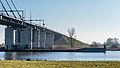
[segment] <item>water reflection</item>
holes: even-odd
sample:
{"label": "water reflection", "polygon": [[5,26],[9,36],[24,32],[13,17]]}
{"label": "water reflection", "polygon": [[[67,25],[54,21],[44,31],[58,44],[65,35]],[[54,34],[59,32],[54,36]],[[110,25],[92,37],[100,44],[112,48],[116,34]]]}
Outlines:
{"label": "water reflection", "polygon": [[10,60],[15,59],[15,53],[13,52],[5,52],[4,55],[4,59],[6,60]]}
{"label": "water reflection", "polygon": [[44,54],[43,52],[5,52],[1,54],[0,55],[3,56],[2,59],[7,60],[23,60],[30,59],[37,60],[35,59],[40,60],[41,60],[43,59],[38,57],[41,55],[45,55]]}
{"label": "water reflection", "polygon": [[119,56],[120,52],[118,51],[107,51],[106,54],[102,53],[91,53],[77,52],[0,52],[0,59],[7,60],[24,60],[28,59],[35,60],[45,60],[43,59],[52,60],[61,60],[76,61],[120,61],[120,54]]}

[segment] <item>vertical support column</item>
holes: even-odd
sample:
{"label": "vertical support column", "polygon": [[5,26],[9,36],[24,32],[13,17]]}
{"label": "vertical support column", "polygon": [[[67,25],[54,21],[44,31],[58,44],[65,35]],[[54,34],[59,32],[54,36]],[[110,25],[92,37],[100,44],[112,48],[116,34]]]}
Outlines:
{"label": "vertical support column", "polygon": [[40,27],[38,30],[38,48],[40,48]]}
{"label": "vertical support column", "polygon": [[54,33],[46,33],[46,48],[51,49],[52,49],[52,47],[54,44]]}
{"label": "vertical support column", "polygon": [[20,28],[16,30],[15,35],[16,33],[15,38],[15,45],[16,49],[24,49],[25,45],[24,42],[27,42],[25,41],[26,37],[24,37],[24,34],[27,34],[25,33],[24,32],[24,29]]}
{"label": "vertical support column", "polygon": [[38,32],[39,32],[37,28],[35,29],[33,29],[33,42],[32,40],[33,44],[32,45],[33,49],[37,49],[38,47],[38,36],[39,38]]}
{"label": "vertical support column", "polygon": [[7,27],[6,29],[5,27],[5,49],[13,49],[14,41],[14,30],[11,28]]}
{"label": "vertical support column", "polygon": [[29,31],[29,36],[28,34],[30,43],[31,44],[27,47],[30,49],[32,49],[32,43],[33,45],[32,40],[33,31],[32,33],[33,29],[33,28],[30,28]]}
{"label": "vertical support column", "polygon": [[30,30],[33,28],[17,28],[15,34],[15,44],[17,49],[22,49],[26,48],[27,49],[31,49],[32,48],[31,44],[32,46],[31,42],[32,44],[31,40],[32,42],[32,36],[31,35],[32,31]]}
{"label": "vertical support column", "polygon": [[40,35],[40,47],[45,48],[46,36],[46,32],[43,28],[43,30],[41,30]]}

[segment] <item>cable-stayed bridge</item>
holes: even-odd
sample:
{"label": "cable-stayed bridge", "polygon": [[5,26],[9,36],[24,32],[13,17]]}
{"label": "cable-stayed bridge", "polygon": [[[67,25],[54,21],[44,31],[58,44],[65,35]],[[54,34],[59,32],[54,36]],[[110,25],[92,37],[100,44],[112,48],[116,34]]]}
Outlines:
{"label": "cable-stayed bridge", "polygon": [[[24,11],[17,10],[16,6],[15,5],[12,0],[10,0],[13,5],[15,9],[16,10],[12,10],[11,6],[10,6],[8,1],[6,0],[5,0],[8,5],[8,6],[10,9],[11,10],[6,10],[6,9],[3,3],[2,4],[2,0],[0,0],[1,6],[2,6],[4,10],[1,10],[0,13],[0,25],[8,26],[5,29],[5,49],[11,49],[9,50],[14,49],[39,49],[43,48],[50,49],[53,47],[55,41],[61,38],[62,36],[62,34],[52,30],[48,28],[44,27],[45,23],[44,25],[44,20],[24,20],[24,19],[23,15],[22,15],[19,12],[22,12],[22,13],[23,14],[23,12]],[[28,21],[41,21],[43,22],[43,26],[38,25],[32,24],[33,23],[28,23]],[[15,14],[14,12],[17,12],[18,16],[19,16],[19,19],[16,18],[18,18]],[[13,16],[12,18],[9,14],[10,11],[13,15]]]}

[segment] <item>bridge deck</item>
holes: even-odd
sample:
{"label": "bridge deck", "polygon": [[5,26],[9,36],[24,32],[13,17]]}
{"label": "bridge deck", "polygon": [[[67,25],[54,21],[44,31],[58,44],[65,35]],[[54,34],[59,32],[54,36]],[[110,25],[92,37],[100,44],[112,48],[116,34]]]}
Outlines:
{"label": "bridge deck", "polygon": [[36,24],[26,23],[28,22],[23,21],[10,17],[3,15],[0,14],[0,23],[1,25],[10,26],[14,28],[21,28],[30,27],[35,28],[36,27],[44,29],[48,32],[51,32],[56,34],[60,34],[63,35],[60,33],[45,27],[40,26]]}

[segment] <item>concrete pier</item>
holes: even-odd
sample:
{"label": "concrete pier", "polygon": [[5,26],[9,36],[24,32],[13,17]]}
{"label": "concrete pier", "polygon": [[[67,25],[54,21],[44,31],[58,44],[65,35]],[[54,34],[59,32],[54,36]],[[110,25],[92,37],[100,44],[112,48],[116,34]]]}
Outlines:
{"label": "concrete pier", "polygon": [[54,44],[54,33],[46,33],[46,44],[45,44],[48,49],[52,49],[52,47]]}
{"label": "concrete pier", "polygon": [[14,32],[13,28],[11,28],[7,27],[6,29],[5,27],[5,49],[13,49],[14,41]]}
{"label": "concrete pier", "polygon": [[46,48],[45,44],[46,42],[46,32],[43,28],[40,33],[40,47],[42,48]]}
{"label": "concrete pier", "polygon": [[29,48],[30,50],[31,46],[31,28],[19,28],[18,30],[18,27],[15,31],[15,45],[17,49],[20,49]]}
{"label": "concrete pier", "polygon": [[33,29],[32,34],[33,32],[32,39],[32,47],[33,49],[37,49],[38,47],[38,46],[39,42],[38,44],[39,38],[38,40],[39,35],[38,32],[39,34],[39,29]]}

